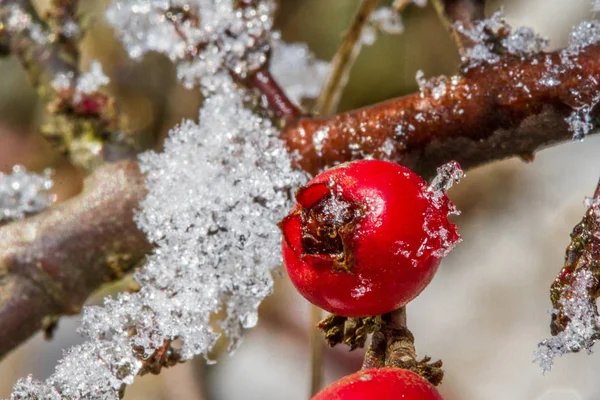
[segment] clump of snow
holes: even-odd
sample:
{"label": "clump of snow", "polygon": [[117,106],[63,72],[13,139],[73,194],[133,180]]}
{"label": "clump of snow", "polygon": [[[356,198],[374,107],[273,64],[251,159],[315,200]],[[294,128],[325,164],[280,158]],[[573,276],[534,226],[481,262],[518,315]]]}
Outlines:
{"label": "clump of snow", "polygon": [[[596,280],[589,270],[581,270],[577,274],[572,285],[566,288],[562,294],[559,303],[562,307],[562,312],[569,320],[564,331],[547,339],[542,340],[538,345],[538,349],[534,354],[534,361],[540,365],[544,372],[551,370],[555,358],[565,354],[585,350],[590,353],[594,343],[598,338],[600,322],[596,308],[595,301],[589,294],[589,289],[596,284]],[[553,310],[554,314],[559,311]]]}
{"label": "clump of snow", "polygon": [[569,44],[565,51],[568,54],[576,54],[588,46],[598,43],[600,40],[600,21],[594,20],[589,21],[583,21],[572,29],[569,39]]}
{"label": "clump of snow", "polygon": [[80,102],[86,95],[96,93],[100,87],[107,85],[110,81],[103,71],[101,63],[94,59],[90,64],[90,69],[76,77],[73,71],[57,74],[51,83],[52,87],[58,91],[73,91],[73,101],[76,103]]}
{"label": "clump of snow", "polygon": [[243,77],[260,67],[266,62],[270,44],[275,4],[274,0],[262,0],[251,2],[243,2],[232,0],[195,0],[191,1],[177,0],[112,0],[106,12],[106,18],[113,27],[132,58],[138,58],[150,51],[155,51],[166,55],[178,64],[178,76],[187,87],[199,86],[209,92],[216,90],[221,82],[214,82],[212,77],[226,71]]}
{"label": "clump of snow", "polygon": [[12,174],[6,174],[0,173],[0,224],[15,219],[20,219],[26,216],[40,212],[52,204],[56,197],[48,192],[54,184],[51,178],[52,171],[48,169],[44,171],[42,175],[32,173],[28,173],[24,167],[17,165],[12,168]]}
{"label": "clump of snow", "polygon": [[520,27],[510,34],[502,40],[502,44],[510,54],[524,56],[541,52],[544,49],[548,46],[548,40],[541,37],[528,27]]}
{"label": "clump of snow", "polygon": [[270,71],[277,82],[283,89],[289,99],[299,105],[303,98],[316,98],[319,94],[329,71],[329,63],[321,60],[316,59],[305,43],[286,43],[280,40],[273,42],[273,48],[270,60]]}
{"label": "clump of snow", "polygon": [[88,341],[68,351],[54,373],[44,384],[28,378],[17,383],[12,399],[29,399],[41,394],[47,399],[62,398],[117,399],[123,385],[130,384],[142,366],[142,361],[154,353],[166,342],[177,339],[183,343],[179,352],[183,360],[210,351],[218,337],[210,321],[218,311],[225,311],[226,317],[219,323],[230,340],[230,350],[234,350],[241,338],[244,328],[252,328],[257,322],[257,307],[272,290],[272,269],[280,264],[280,234],[276,225],[292,204],[289,193],[307,180],[305,174],[291,169],[290,157],[275,128],[267,121],[245,108],[242,95],[230,80],[218,93],[206,99],[199,116],[199,124],[188,120],[171,130],[162,153],[148,152],[140,156],[140,168],[146,175],[148,194],[136,215],[138,225],[156,245],[145,266],[135,275],[142,288],[139,292],[106,299],[103,307],[85,307],[80,332]]}
{"label": "clump of snow", "polygon": [[467,50],[463,61],[473,64],[486,63],[497,63],[500,59],[500,54],[504,52],[522,57],[540,52],[548,46],[548,41],[535,33],[532,29],[525,27],[521,27],[513,31],[508,23],[506,22],[502,11],[497,11],[488,19],[477,21],[470,27],[466,27],[460,22],[455,23],[455,29],[473,43]]}

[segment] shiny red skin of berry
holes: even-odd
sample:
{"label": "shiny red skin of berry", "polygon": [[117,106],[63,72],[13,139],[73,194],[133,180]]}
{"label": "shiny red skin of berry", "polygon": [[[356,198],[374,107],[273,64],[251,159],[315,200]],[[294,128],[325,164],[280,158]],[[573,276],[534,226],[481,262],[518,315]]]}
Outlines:
{"label": "shiny red skin of berry", "polygon": [[[351,317],[381,315],[403,306],[418,295],[429,283],[437,271],[441,258],[439,252],[446,244],[439,238],[431,237],[423,227],[427,218],[429,231],[447,230],[447,242],[456,243],[459,239],[455,225],[449,222],[447,216],[451,204],[444,194],[440,202],[442,206],[434,207],[431,199],[427,194],[427,184],[422,178],[408,169],[395,163],[373,160],[363,160],[340,165],[317,176],[296,193],[297,204],[280,225],[283,235],[282,247],[284,263],[291,280],[299,292],[312,303],[337,315]],[[305,224],[299,215],[328,197],[332,196],[355,205],[364,212],[344,243],[353,255],[347,268],[338,268],[327,254],[310,254],[303,241]]]}
{"label": "shiny red skin of berry", "polygon": [[391,367],[384,367],[359,371],[338,380],[314,396],[311,400],[429,400],[444,400],[435,388],[423,378],[412,371]]}

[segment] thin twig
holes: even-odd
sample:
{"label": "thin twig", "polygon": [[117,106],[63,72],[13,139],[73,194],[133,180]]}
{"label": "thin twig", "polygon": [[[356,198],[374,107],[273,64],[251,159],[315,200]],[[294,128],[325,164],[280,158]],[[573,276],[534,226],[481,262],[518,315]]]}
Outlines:
{"label": "thin twig", "polygon": [[247,86],[258,91],[266,102],[269,109],[274,112],[276,116],[286,121],[291,121],[298,118],[303,115],[302,111],[290,100],[275,80],[266,66],[258,70],[248,76],[244,81]]}
{"label": "thin twig", "polygon": [[338,49],[332,61],[331,68],[321,93],[316,101],[315,110],[319,115],[329,115],[335,112],[339,103],[340,98],[348,80],[350,71],[360,51],[361,45],[360,40],[364,25],[368,22],[369,17],[379,2],[379,0],[362,0],[359,9],[355,15],[351,25],[344,37],[342,43]]}

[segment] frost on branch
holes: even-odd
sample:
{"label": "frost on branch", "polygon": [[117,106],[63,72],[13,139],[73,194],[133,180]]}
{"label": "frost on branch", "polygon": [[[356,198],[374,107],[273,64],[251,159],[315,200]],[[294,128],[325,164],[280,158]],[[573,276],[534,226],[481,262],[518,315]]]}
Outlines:
{"label": "frost on branch", "polygon": [[177,63],[178,76],[189,88],[199,84],[205,91],[212,92],[220,86],[220,80],[215,80],[215,75],[226,71],[230,71],[242,77],[263,65],[266,61],[270,43],[275,5],[273,0],[265,0],[249,2],[233,0],[112,0],[106,12],[106,17],[132,58],[138,58],[151,50],[164,54]]}
{"label": "frost on branch", "polygon": [[[87,342],[70,350],[45,385],[32,380],[22,380],[15,387],[14,399],[31,399],[34,393],[54,393],[43,398],[117,399],[120,389],[145,368],[145,363],[161,354],[183,360],[210,351],[218,336],[211,323],[215,313],[224,311],[225,318],[219,323],[230,340],[230,350],[235,349],[245,329],[257,324],[257,307],[272,290],[271,270],[280,264],[280,234],[275,222],[282,218],[291,205],[290,193],[307,180],[305,174],[291,169],[289,154],[270,123],[245,109],[241,95],[230,82],[218,93],[206,99],[197,122],[185,121],[171,131],[162,153],[149,152],[141,156],[140,167],[147,175],[148,195],[142,203],[136,218],[139,226],[156,246],[147,263],[135,276],[142,286],[139,292],[106,299],[104,307],[89,307],[84,310],[80,333],[87,337]],[[167,348],[172,339],[182,341],[179,350]]]}
{"label": "frost on branch", "polygon": [[43,175],[27,172],[24,167],[16,165],[12,169],[12,174],[6,174],[0,173],[0,224],[11,220],[23,218],[28,215],[34,214],[39,212],[51,205],[55,197],[47,191],[53,186],[51,170],[45,170]]}
{"label": "frost on branch", "polygon": [[321,60],[316,59],[305,43],[286,43],[280,40],[276,40],[273,44],[273,49],[270,60],[270,71],[278,83],[284,90],[289,99],[295,103],[300,105],[302,98],[316,98],[319,94],[329,71],[329,63]]}

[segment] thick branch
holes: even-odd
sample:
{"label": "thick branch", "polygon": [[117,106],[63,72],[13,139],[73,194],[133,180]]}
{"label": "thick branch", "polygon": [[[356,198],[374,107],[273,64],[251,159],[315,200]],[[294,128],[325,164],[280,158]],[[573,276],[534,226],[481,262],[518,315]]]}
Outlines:
{"label": "thick branch", "polygon": [[51,208],[36,216],[1,227],[0,239],[0,358],[39,329],[50,324],[61,315],[77,313],[88,296],[102,284],[119,278],[136,264],[151,248],[143,233],[139,231],[133,221],[133,210],[145,194],[143,178],[134,162],[122,162],[101,167],[85,181],[85,190],[77,197]]}
{"label": "thick branch", "polygon": [[600,82],[593,77],[600,75],[600,45],[593,45],[567,60],[558,52],[536,55],[526,59],[507,55],[499,63],[472,68],[462,76],[431,81],[418,93],[331,117],[317,118],[302,118],[284,128],[282,136],[291,151],[299,151],[299,166],[313,173],[336,164],[370,155],[381,158],[388,158],[427,176],[434,174],[437,166],[454,159],[467,169],[492,161],[515,156],[531,157],[532,153],[542,148],[573,137],[563,117],[584,104],[593,104],[593,99],[600,90]]}

